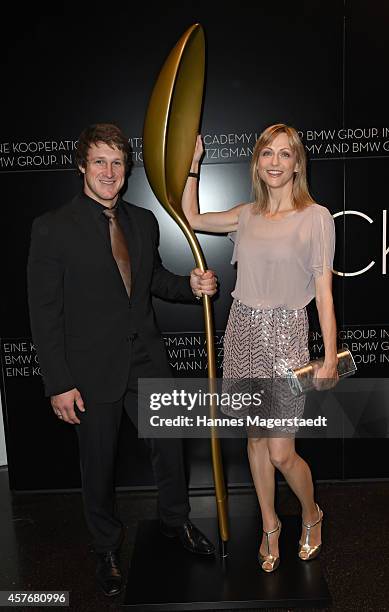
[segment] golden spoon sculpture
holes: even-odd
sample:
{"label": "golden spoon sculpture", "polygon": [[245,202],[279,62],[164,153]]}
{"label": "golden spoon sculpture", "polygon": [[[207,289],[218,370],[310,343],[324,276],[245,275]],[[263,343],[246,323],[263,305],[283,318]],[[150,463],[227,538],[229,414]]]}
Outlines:
{"label": "golden spoon sculpture", "polygon": [[[143,135],[143,158],[146,174],[151,187],[158,200],[181,228],[191,247],[197,267],[204,271],[206,270],[205,260],[199,243],[186,218],[181,206],[181,200],[190,168],[199,127],[203,94],[205,70],[205,44],[204,31],[200,24],[194,24],[184,33],[168,56],[159,74],[152,92],[146,114]],[[222,548],[222,556],[226,556],[226,543],[229,538],[227,511],[227,499],[224,478],[220,442],[214,429],[211,427],[211,443],[212,459],[220,537]],[[206,332],[209,389],[212,393],[216,391],[216,375],[213,322],[211,301],[208,295],[203,295],[204,317]],[[216,409],[211,403],[211,416]]]}

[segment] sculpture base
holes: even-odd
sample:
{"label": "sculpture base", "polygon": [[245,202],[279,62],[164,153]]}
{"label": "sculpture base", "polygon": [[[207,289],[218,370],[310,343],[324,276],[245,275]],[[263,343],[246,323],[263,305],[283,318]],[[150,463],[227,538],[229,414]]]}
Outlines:
{"label": "sculpture base", "polygon": [[[280,540],[281,562],[279,567],[273,574],[267,574],[260,569],[257,557],[260,533],[258,518],[250,517],[233,518],[230,522],[230,539],[227,546],[228,556],[223,559],[217,554],[211,557],[203,557],[186,552],[176,539],[169,539],[160,534],[158,521],[139,521],[135,545],[129,571],[127,587],[123,605],[138,611],[156,611],[234,609],[273,607],[323,607],[331,605],[331,598],[320,567],[320,558],[306,563],[297,558],[297,549],[301,526],[301,518],[287,516],[281,517],[282,529]],[[194,519],[194,523],[216,544],[218,540],[217,519]]]}

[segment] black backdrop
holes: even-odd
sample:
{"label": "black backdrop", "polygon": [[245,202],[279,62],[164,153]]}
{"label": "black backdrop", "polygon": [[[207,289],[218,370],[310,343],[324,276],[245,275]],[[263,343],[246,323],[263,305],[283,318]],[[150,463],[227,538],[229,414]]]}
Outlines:
{"label": "black backdrop", "polygon": [[[207,153],[202,169],[200,196],[202,210],[219,210],[250,198],[249,162],[256,135],[270,123],[285,122],[298,128],[309,153],[309,173],[313,196],[335,214],[337,233],[334,291],[340,339],[351,347],[364,377],[387,377],[389,358],[389,324],[386,301],[388,244],[385,179],[388,170],[389,126],[387,107],[387,58],[389,8],[379,0],[278,1],[273,7],[242,2],[233,9],[213,3],[148,4],[146,8],[109,8],[108,16],[96,8],[43,14],[15,14],[2,38],[3,112],[1,118],[0,159],[2,210],[3,312],[1,318],[3,387],[2,394],[11,485],[14,490],[71,488],[80,486],[75,432],[55,419],[44,396],[36,356],[31,342],[26,299],[25,270],[31,222],[35,216],[66,201],[81,187],[71,162],[72,149],[81,129],[91,122],[116,121],[130,137],[134,153],[134,164],[125,199],[153,210],[161,225],[161,255],[167,268],[185,274],[193,267],[191,252],[176,226],[156,201],[147,183],[142,164],[141,137],[145,108],[161,63],[184,30],[196,21],[204,26],[207,42],[207,79],[202,127]],[[376,478],[389,476],[387,464],[381,460],[387,443],[380,433],[376,439],[298,441],[302,454],[309,459],[316,479]],[[201,313],[197,307],[155,303],[174,373],[178,376],[202,376],[205,372]],[[216,270],[222,282],[220,296],[215,302],[218,362],[222,364],[222,340],[236,272],[229,263],[233,246],[226,236],[200,236],[209,266]],[[118,466],[118,486],[152,487],[152,477],[143,444],[124,418]],[[191,488],[205,488],[212,485],[208,441],[187,440],[186,447]],[[243,441],[224,440],[223,449],[229,485],[244,485],[250,482]],[[312,335],[312,354],[320,353],[320,336]],[[318,326],[311,311],[312,331]]]}

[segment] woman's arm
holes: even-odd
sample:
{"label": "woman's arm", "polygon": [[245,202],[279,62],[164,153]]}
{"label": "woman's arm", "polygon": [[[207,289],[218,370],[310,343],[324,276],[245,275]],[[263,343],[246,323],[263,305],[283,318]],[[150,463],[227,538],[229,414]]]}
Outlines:
{"label": "woman's arm", "polygon": [[326,268],[321,276],[315,279],[316,299],[316,303],[324,345],[325,353],[323,366],[316,372],[316,378],[332,380],[336,382],[338,378],[337,369],[337,334],[332,291],[332,270]]}
{"label": "woman's arm", "polygon": [[[196,230],[218,233],[223,233],[237,230],[240,211],[245,204],[241,204],[233,208],[223,212],[199,213],[198,194],[198,180],[194,177],[189,176],[186,183],[182,199],[182,208],[192,228]],[[198,173],[201,159],[204,151],[200,134],[197,139],[193,158],[190,171]]]}

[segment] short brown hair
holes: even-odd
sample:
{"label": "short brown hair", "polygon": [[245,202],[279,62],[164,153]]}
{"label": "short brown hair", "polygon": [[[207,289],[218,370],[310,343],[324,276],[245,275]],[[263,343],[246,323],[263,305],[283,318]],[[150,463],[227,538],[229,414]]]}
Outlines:
{"label": "short brown hair", "polygon": [[262,132],[257,141],[254,148],[251,164],[251,169],[252,185],[257,212],[262,213],[267,211],[269,202],[269,196],[267,187],[265,183],[260,177],[257,169],[258,161],[261,151],[266,147],[270,145],[279,134],[284,133],[288,136],[290,149],[295,153],[298,166],[298,171],[294,176],[292,196],[293,198],[292,204],[294,208],[300,209],[315,202],[309,192],[307,181],[306,168],[307,160],[304,146],[301,141],[296,129],[285,124],[275,124],[268,127]]}
{"label": "short brown hair", "polygon": [[123,152],[126,166],[128,171],[131,165],[131,148],[127,139],[120,128],[116,124],[110,123],[93,124],[84,129],[80,134],[75,152],[75,162],[77,166],[85,168],[87,162],[88,152],[91,145],[101,142],[118,149]]}

